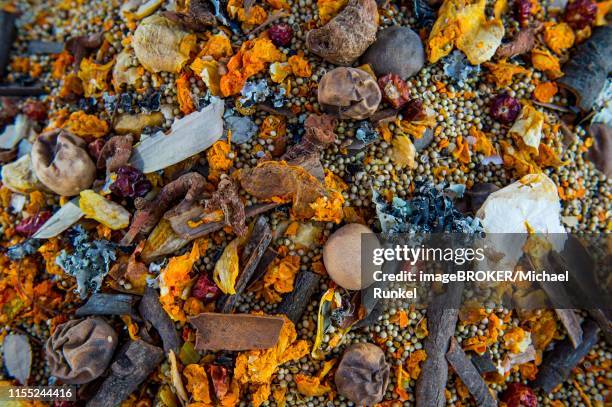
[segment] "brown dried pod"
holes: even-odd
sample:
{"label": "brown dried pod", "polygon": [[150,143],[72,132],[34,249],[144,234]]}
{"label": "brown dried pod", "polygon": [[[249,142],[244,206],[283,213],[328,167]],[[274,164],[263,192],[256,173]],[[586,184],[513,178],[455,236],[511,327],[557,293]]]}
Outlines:
{"label": "brown dried pod", "polygon": [[56,129],[39,136],[33,145],[31,155],[34,171],[39,180],[48,188],[59,195],[66,196],[78,195],[80,191],[89,188],[95,179],[96,167],[93,161],[88,154],[87,143],[82,139],[64,130]]}
{"label": "brown dried pod", "polygon": [[340,67],[328,72],[324,75],[319,84],[318,89],[318,103],[327,111],[337,114],[342,118],[361,120],[371,116],[377,109],[381,101],[382,96],[378,85],[376,79],[366,72],[361,69]]}
{"label": "brown dried pod", "polygon": [[359,406],[372,406],[378,403],[383,399],[388,383],[390,370],[389,366],[386,362],[383,351],[377,346],[369,343],[359,343],[351,346],[344,353],[335,375],[335,382],[339,393]]}
{"label": "brown dried pod", "polygon": [[51,374],[67,384],[82,384],[90,382],[102,375],[111,361],[115,349],[118,341],[116,332],[103,318],[89,318],[72,320],[57,326],[53,334],[47,341],[45,346],[47,362],[51,370]]}
{"label": "brown dried pod", "polygon": [[97,168],[100,169],[106,168],[107,173],[115,172],[120,167],[127,165],[132,153],[133,136],[129,135],[123,136],[112,136],[106,143],[101,150],[97,160]]}
{"label": "brown dried pod", "polygon": [[314,53],[320,56],[327,61],[339,65],[349,65],[359,58],[376,39],[376,34],[379,22],[379,17],[376,2],[372,0],[350,0],[345,9],[321,28],[312,30],[307,33],[306,42],[307,47]]}

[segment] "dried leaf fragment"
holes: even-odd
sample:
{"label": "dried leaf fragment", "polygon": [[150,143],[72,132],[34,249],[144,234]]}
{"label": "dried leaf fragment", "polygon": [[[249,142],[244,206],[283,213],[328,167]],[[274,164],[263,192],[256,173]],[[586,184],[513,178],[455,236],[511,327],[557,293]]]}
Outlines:
{"label": "dried leaf fragment", "polygon": [[32,350],[27,336],[19,334],[9,334],[4,339],[2,343],[3,353],[3,362],[8,374],[18,380],[22,385],[26,385],[28,379],[30,375],[32,360]]}
{"label": "dried leaf fragment", "polygon": [[97,221],[113,230],[119,230],[125,228],[129,225],[130,212],[118,204],[98,194],[92,190],[85,190],[80,193],[79,205],[81,209],[86,217]]}

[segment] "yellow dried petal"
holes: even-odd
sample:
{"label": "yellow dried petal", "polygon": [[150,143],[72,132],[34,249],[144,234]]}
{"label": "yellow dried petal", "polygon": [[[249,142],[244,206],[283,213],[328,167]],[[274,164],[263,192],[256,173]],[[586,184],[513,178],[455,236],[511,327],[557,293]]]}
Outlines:
{"label": "yellow dried petal", "polygon": [[240,239],[238,238],[230,242],[225,248],[221,256],[215,265],[213,275],[213,279],[222,292],[226,294],[236,294],[235,287],[236,279],[239,272],[239,266],[238,247]]}
{"label": "yellow dried petal", "polygon": [[398,165],[403,168],[415,168],[416,166],[415,155],[416,157],[416,150],[414,146],[409,137],[403,135],[399,135],[393,138],[392,144],[392,148],[391,159],[395,165]]}
{"label": "yellow dried petal", "polygon": [[113,230],[119,230],[125,228],[129,225],[130,212],[118,204],[101,196],[92,190],[85,190],[80,193],[79,205],[86,217],[97,221]]}

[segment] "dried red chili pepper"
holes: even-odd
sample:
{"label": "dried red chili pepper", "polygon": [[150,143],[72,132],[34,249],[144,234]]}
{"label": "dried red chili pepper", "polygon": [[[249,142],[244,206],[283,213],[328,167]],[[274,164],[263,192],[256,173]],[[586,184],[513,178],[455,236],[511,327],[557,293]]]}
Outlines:
{"label": "dried red chili pepper", "polygon": [[51,216],[51,211],[41,211],[36,214],[25,219],[20,222],[15,228],[16,232],[23,236],[29,237],[35,234]]}
{"label": "dried red chili pepper", "polygon": [[506,403],[507,407],[535,407],[538,405],[537,398],[534,392],[531,388],[519,383],[510,383],[500,399]]}
{"label": "dried red chili pepper", "polygon": [[198,279],[194,285],[191,292],[192,296],[204,302],[205,303],[209,303],[215,300],[220,294],[220,289],[206,274],[202,274]]}
{"label": "dried red chili pepper", "polygon": [[597,12],[597,5],[595,1],[589,0],[575,0],[567,4],[564,16],[564,21],[568,23],[573,28],[579,30],[584,28],[593,24],[595,20]]}
{"label": "dried red chili pepper", "polygon": [[378,79],[378,84],[381,90],[383,96],[387,102],[391,104],[394,108],[398,109],[405,105],[410,99],[410,95],[408,86],[404,80],[396,74],[388,74]]}
{"label": "dried red chili pepper", "polygon": [[225,367],[217,365],[211,365],[209,369],[215,393],[217,399],[220,400],[226,395],[229,389],[229,384],[230,384],[228,375],[227,370]]}

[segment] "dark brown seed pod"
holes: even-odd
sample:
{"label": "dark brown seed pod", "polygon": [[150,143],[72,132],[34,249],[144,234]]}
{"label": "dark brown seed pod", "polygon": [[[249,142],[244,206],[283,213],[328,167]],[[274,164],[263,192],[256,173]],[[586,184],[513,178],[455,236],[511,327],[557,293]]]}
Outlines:
{"label": "dark brown seed pod", "polygon": [[369,343],[359,343],[353,345],[346,350],[339,365],[335,375],[335,382],[339,393],[359,406],[372,406],[378,403],[383,399],[388,383],[390,371],[389,365],[386,362],[383,351],[377,346]]}
{"label": "dark brown seed pod", "polygon": [[87,318],[83,319],[72,320],[58,326],[51,337],[47,341],[45,346],[47,362],[51,370],[51,374],[67,384],[82,384],[90,382],[102,375],[111,361],[115,349],[118,341],[116,332],[106,321],[100,318]]}

